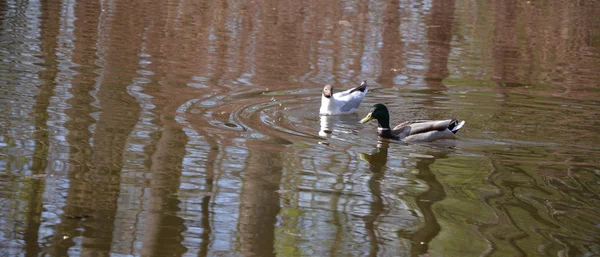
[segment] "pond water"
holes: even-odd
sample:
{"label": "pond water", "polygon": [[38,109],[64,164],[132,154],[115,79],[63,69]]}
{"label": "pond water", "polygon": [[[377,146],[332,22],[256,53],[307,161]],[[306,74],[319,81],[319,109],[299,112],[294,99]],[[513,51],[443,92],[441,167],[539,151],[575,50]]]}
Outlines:
{"label": "pond water", "polygon": [[[117,0],[83,1],[28,1],[6,0],[0,2],[0,256],[584,256],[600,256],[600,1],[513,1],[436,0],[428,1],[143,1]],[[390,108],[392,125],[408,119],[463,118],[467,123],[454,139],[414,145],[378,139],[375,123],[358,124],[374,103],[384,103]],[[322,87],[330,83],[337,91],[359,85],[365,79],[370,89],[357,114],[327,117],[318,116]]]}

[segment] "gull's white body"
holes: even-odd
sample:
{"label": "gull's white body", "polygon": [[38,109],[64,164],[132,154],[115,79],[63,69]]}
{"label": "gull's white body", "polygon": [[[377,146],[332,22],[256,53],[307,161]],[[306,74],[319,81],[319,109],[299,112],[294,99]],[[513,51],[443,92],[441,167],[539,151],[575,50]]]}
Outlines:
{"label": "gull's white body", "polygon": [[[330,97],[326,97],[326,95],[324,92],[322,95],[321,107],[319,113],[321,115],[339,115],[355,113],[357,111],[360,104],[368,91],[366,81],[363,81],[360,86],[353,88],[340,92],[332,94]],[[329,86],[331,90],[331,86],[327,85],[326,88]]]}

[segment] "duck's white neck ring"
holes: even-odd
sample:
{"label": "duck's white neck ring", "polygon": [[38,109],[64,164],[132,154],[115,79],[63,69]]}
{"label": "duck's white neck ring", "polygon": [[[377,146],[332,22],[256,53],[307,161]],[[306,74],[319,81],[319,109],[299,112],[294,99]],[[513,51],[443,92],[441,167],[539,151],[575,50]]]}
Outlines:
{"label": "duck's white neck ring", "polygon": [[383,128],[379,127],[378,130],[381,131],[390,130],[390,128]]}

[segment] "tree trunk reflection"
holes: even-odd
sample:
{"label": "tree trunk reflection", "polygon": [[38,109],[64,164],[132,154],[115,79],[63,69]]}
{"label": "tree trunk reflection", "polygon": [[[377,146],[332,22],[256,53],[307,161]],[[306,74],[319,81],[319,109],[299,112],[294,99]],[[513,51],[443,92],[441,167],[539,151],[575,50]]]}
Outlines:
{"label": "tree trunk reflection", "polygon": [[[278,189],[279,189],[282,172],[282,161],[280,153],[277,150],[265,149],[259,150],[250,150],[247,165],[248,169],[244,172],[242,189],[240,197],[239,225],[238,225],[240,245],[240,249],[244,256],[275,256],[274,248],[275,236],[275,225],[280,208]],[[269,142],[251,142],[249,148],[258,147],[269,144]]]}

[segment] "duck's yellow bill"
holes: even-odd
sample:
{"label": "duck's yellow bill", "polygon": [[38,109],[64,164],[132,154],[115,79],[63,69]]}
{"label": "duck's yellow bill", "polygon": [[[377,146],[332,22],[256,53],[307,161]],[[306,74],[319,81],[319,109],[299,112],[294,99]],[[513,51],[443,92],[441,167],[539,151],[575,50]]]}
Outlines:
{"label": "duck's yellow bill", "polygon": [[368,155],[363,153],[359,153],[359,155],[360,159],[368,163],[370,163],[369,161],[369,157]]}
{"label": "duck's yellow bill", "polygon": [[363,124],[371,120],[372,118],[372,113],[369,113],[366,117],[359,121],[362,125]]}

